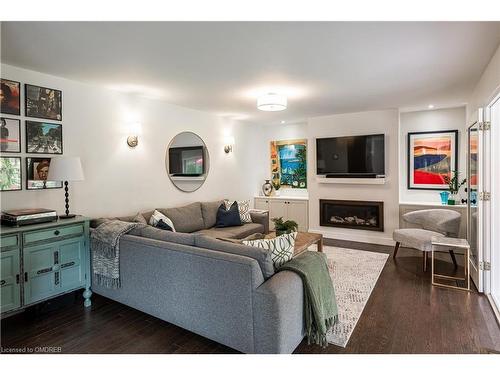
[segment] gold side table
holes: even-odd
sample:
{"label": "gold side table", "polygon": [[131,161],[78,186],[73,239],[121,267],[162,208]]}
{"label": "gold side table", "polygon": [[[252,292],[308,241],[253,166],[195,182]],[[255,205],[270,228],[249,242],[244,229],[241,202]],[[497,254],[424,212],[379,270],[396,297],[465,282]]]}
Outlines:
{"label": "gold side table", "polygon": [[[470,253],[470,246],[467,240],[463,239],[447,237],[431,237],[432,249],[432,285],[454,289],[470,291],[470,267],[469,263]],[[464,278],[439,274],[435,273],[435,258],[434,254],[440,247],[445,247],[447,251],[451,248],[463,250],[464,252]],[[445,284],[436,281],[437,279],[465,281],[466,287],[462,287]]]}

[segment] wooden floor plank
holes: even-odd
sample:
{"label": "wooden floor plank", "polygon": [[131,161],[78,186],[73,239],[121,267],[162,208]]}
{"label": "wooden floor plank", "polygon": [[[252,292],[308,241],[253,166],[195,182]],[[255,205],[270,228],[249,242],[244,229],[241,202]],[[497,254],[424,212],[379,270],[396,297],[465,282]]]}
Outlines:
{"label": "wooden floor plank", "polygon": [[[325,349],[308,345],[304,339],[294,353],[492,353],[500,352],[500,328],[485,296],[474,291],[470,293],[434,287],[430,284],[430,263],[426,274],[422,270],[421,253],[411,249],[400,248],[396,259],[389,258],[345,349],[331,344]],[[77,293],[75,298],[66,296],[53,300],[1,321],[1,343],[3,348],[49,346],[60,346],[63,353],[235,353],[236,351],[164,321],[98,295],[94,295],[91,309],[83,309],[81,293]],[[326,240],[324,244],[379,252],[392,253],[392,248],[383,246]],[[450,255],[440,254],[438,264],[443,270],[453,272]]]}

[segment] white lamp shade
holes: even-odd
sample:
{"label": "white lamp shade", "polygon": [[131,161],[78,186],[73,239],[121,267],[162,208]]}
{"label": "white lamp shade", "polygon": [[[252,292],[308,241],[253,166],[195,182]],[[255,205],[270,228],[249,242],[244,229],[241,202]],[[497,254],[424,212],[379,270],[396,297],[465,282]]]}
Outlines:
{"label": "white lamp shade", "polygon": [[287,109],[287,100],[286,96],[272,93],[269,93],[258,98],[257,103],[257,109],[264,111],[281,111]]}
{"label": "white lamp shade", "polygon": [[51,159],[47,180],[52,181],[83,181],[84,179],[83,168],[82,170],[81,162],[79,157],[58,157]]}

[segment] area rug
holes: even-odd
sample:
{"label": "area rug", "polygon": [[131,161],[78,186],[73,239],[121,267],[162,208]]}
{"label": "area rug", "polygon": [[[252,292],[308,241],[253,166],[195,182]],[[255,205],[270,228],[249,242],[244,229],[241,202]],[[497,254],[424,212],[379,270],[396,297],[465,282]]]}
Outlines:
{"label": "area rug", "polygon": [[328,264],[336,295],[339,315],[339,321],[327,334],[327,339],[329,343],[343,347],[346,346],[386,262],[388,258],[388,254],[343,248],[326,246],[322,249],[328,258]]}

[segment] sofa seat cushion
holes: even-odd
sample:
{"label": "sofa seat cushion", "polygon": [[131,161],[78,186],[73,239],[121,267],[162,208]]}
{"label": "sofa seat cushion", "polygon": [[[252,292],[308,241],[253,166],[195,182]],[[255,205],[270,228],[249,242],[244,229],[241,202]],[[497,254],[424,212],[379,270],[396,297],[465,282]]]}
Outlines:
{"label": "sofa seat cushion", "polygon": [[239,226],[219,228],[215,227],[208,229],[206,229],[196,232],[202,234],[215,238],[223,238],[242,239],[252,234],[257,233],[264,233],[264,227],[262,224],[254,223],[250,223]]}
{"label": "sofa seat cushion", "polygon": [[185,206],[173,208],[157,209],[166,216],[172,221],[176,231],[184,233],[190,233],[198,231],[204,229],[204,224],[200,202],[196,202]]}
{"label": "sofa seat cushion", "polygon": [[220,240],[204,235],[195,236],[195,246],[211,250],[245,256],[256,260],[260,267],[265,280],[274,274],[274,267],[270,252],[262,248],[252,247]]}
{"label": "sofa seat cushion", "polygon": [[214,227],[216,223],[216,218],[218,209],[220,205],[225,201],[222,200],[218,200],[220,201],[206,202],[201,202],[201,207],[204,224],[204,228],[207,229]]}
{"label": "sofa seat cushion", "polygon": [[431,240],[432,237],[444,237],[444,235],[440,233],[423,229],[417,228],[406,228],[404,229],[398,229],[393,232],[393,238],[395,242],[400,242],[402,246],[407,247],[414,248],[423,251],[432,251],[432,247]]}
{"label": "sofa seat cushion", "polygon": [[152,226],[145,224],[140,224],[131,230],[128,234],[136,236],[180,244],[194,246],[195,242],[194,238],[197,236],[193,234],[174,232],[168,231],[156,228]]}

